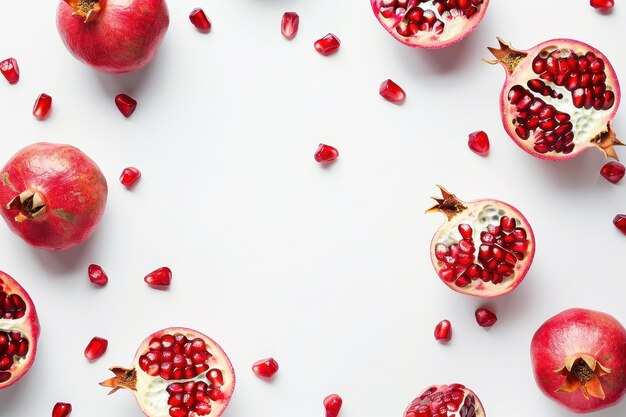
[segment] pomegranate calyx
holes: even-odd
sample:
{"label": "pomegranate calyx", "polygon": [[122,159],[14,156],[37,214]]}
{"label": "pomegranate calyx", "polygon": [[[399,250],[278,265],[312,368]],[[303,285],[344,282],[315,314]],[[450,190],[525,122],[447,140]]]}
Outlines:
{"label": "pomegranate calyx", "polygon": [[605,375],[611,373],[611,369],[605,367],[594,358],[588,355],[581,354],[568,357],[563,367],[554,371],[556,373],[565,376],[566,378],[562,385],[557,390],[557,392],[563,392],[572,393],[576,391],[580,388],[586,399],[593,397],[605,400],[605,394],[599,378]]}
{"label": "pomegranate calyx", "polygon": [[75,10],[72,15],[82,18],[85,24],[94,21],[101,10],[100,0],[64,0],[67,4]]}
{"label": "pomegranate calyx", "polygon": [[528,56],[528,53],[512,48],[510,44],[497,36],[500,47],[499,49],[490,47],[486,48],[495,56],[496,60],[485,59],[481,59],[485,62],[493,65],[501,63],[510,76],[513,74],[515,70],[522,60]]}
{"label": "pomegranate calyx", "polygon": [[16,221],[20,223],[28,219],[41,218],[45,213],[45,208],[46,206],[42,197],[38,192],[31,190],[26,190],[13,198],[7,205],[7,209],[14,210],[19,210],[20,212],[15,218]]}
{"label": "pomegranate calyx", "polygon": [[437,185],[437,187],[441,190],[442,198],[432,197],[437,203],[426,211],[426,213],[433,213],[440,212],[446,215],[447,219],[450,220],[456,215],[466,210],[467,206],[453,194],[447,191],[443,186]]}
{"label": "pomegranate calyx", "polygon": [[616,152],[615,151],[614,146],[624,146],[624,144],[618,139],[609,122],[605,131],[600,132],[600,133],[590,141],[605,153],[606,157],[616,159],[614,160],[619,160]]}
{"label": "pomegranate calyx", "polygon": [[109,369],[115,374],[115,376],[99,383],[102,386],[112,388],[108,395],[110,395],[116,392],[119,388],[127,389],[131,391],[136,391],[137,379],[137,374],[135,369],[130,369],[119,367],[114,367]]}

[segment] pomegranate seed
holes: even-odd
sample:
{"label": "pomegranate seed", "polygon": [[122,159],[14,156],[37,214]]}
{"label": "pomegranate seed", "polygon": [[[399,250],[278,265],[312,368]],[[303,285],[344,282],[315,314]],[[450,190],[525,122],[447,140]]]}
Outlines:
{"label": "pomegranate seed", "polygon": [[281,23],[281,30],[282,34],[286,39],[291,40],[297,35],[299,27],[299,15],[295,12],[284,12]]}
{"label": "pomegranate seed", "polygon": [[321,54],[325,56],[330,55],[334,53],[339,49],[340,45],[340,41],[334,34],[330,33],[318,40],[314,44],[315,49]]}
{"label": "pomegranate seed", "polygon": [[0,62],[0,71],[2,74],[10,84],[16,84],[19,80],[19,68],[17,62],[14,58],[9,58]]}
{"label": "pomegranate seed", "polygon": [[36,119],[42,120],[46,118],[50,111],[52,106],[52,99],[48,94],[42,93],[37,99],[34,105],[33,110],[33,114]]}
{"label": "pomegranate seed", "polygon": [[625,167],[621,163],[614,161],[606,163],[602,168],[600,172],[603,177],[610,182],[614,184],[618,183],[624,176],[626,171]]}
{"label": "pomegranate seed", "polygon": [[131,97],[125,94],[118,94],[115,98],[115,103],[120,112],[127,118],[131,116],[135,110],[138,102]]}
{"label": "pomegranate seed", "polygon": [[190,12],[189,18],[192,24],[200,31],[205,32],[209,32],[211,28],[211,23],[204,12],[202,8],[195,8]]}
{"label": "pomegranate seed", "polygon": [[98,359],[103,356],[107,349],[108,345],[108,340],[98,337],[94,337],[89,343],[85,349],[84,354],[88,360],[93,361]]}
{"label": "pomegranate seed", "polygon": [[488,153],[490,148],[490,144],[488,136],[484,131],[476,131],[478,132],[473,132],[469,134],[468,145],[471,150],[477,154],[485,157]]}
{"label": "pomegranate seed", "polygon": [[451,340],[452,336],[452,330],[451,323],[447,320],[442,320],[435,328],[434,335],[436,340],[442,341],[446,342]]}
{"label": "pomegranate seed", "polygon": [[388,79],[388,80],[382,82],[380,86],[379,93],[382,97],[393,103],[400,104],[404,102],[406,98],[406,94],[404,90],[392,80]]}
{"label": "pomegranate seed", "polygon": [[148,285],[153,286],[162,287],[169,286],[171,282],[172,276],[172,271],[167,267],[162,267],[150,273],[144,277],[144,280]]}
{"label": "pomegranate seed", "polygon": [[53,408],[52,415],[52,417],[65,417],[69,416],[72,410],[72,408],[71,404],[67,403],[57,402]]}
{"label": "pomegranate seed", "polygon": [[590,0],[590,5],[595,8],[599,11],[605,13],[610,11],[614,6],[614,0]]}
{"label": "pomegranate seed", "polygon": [[91,264],[88,268],[88,275],[91,282],[99,286],[105,286],[108,281],[108,277],[104,271],[99,265],[95,264]]}
{"label": "pomegranate seed", "polygon": [[479,326],[483,327],[488,328],[494,325],[497,320],[497,316],[491,311],[484,308],[480,308],[475,311],[475,317],[477,322]]}
{"label": "pomegranate seed", "polygon": [[338,156],[339,154],[337,149],[329,145],[319,144],[318,148],[314,156],[316,161],[319,163],[326,163],[334,161]]}
{"label": "pomegranate seed", "polygon": [[624,214],[619,214],[614,218],[613,222],[616,227],[623,233],[626,234],[626,215]]}
{"label": "pomegranate seed", "polygon": [[123,171],[120,177],[120,181],[124,186],[129,187],[133,185],[141,176],[141,172],[137,168],[131,167],[126,167]]}
{"label": "pomegranate seed", "polygon": [[275,359],[269,358],[260,360],[254,363],[252,367],[253,372],[257,375],[263,378],[267,378],[267,379],[271,378],[275,375],[279,368],[279,366]]}
{"label": "pomegranate seed", "polygon": [[339,413],[342,406],[343,401],[341,397],[337,394],[329,394],[323,401],[324,406],[326,411],[326,417],[337,417]]}

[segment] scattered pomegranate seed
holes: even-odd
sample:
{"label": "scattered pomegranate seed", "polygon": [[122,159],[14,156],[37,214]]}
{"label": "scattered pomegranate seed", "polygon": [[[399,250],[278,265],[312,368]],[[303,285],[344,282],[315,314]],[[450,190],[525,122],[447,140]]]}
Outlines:
{"label": "scattered pomegranate seed", "polygon": [[52,106],[52,99],[48,94],[42,93],[37,99],[34,105],[33,110],[33,114],[37,119],[42,120],[46,118],[50,111]]}
{"label": "scattered pomegranate seed", "polygon": [[89,343],[85,349],[84,354],[88,360],[93,361],[98,359],[103,356],[107,349],[108,345],[108,340],[98,337],[94,337]]}
{"label": "scattered pomegranate seed", "polygon": [[624,214],[619,214],[614,218],[613,222],[616,227],[623,233],[626,234],[626,215]]}
{"label": "scattered pomegranate seed", "polygon": [[390,79],[389,79],[382,82],[379,89],[379,94],[384,98],[392,103],[401,104],[405,101],[406,97],[405,91],[398,85]]}
{"label": "scattered pomegranate seed", "polygon": [[626,171],[625,167],[621,163],[614,161],[606,163],[602,168],[600,172],[603,177],[610,182],[614,184],[618,183],[624,176]]}
{"label": "scattered pomegranate seed", "polygon": [[452,329],[450,321],[446,320],[442,320],[435,328],[434,335],[435,339],[441,341],[446,342],[451,340],[452,336]]}
{"label": "scattered pomegranate seed", "polygon": [[473,132],[469,134],[468,145],[471,150],[477,154],[485,157],[488,153],[490,148],[490,144],[488,136],[484,131],[476,131],[478,132]]}
{"label": "scattered pomegranate seed", "polygon": [[326,397],[323,401],[324,406],[326,411],[326,417],[337,417],[339,413],[342,406],[343,401],[341,397],[337,394],[331,394]]}
{"label": "scattered pomegranate seed", "polygon": [[254,363],[252,367],[253,372],[257,375],[263,378],[269,379],[273,377],[277,373],[279,366],[275,359],[270,357],[270,358],[260,360]]}
{"label": "scattered pomegranate seed", "polygon": [[205,32],[209,32],[211,28],[211,23],[204,12],[202,8],[196,8],[192,10],[189,16],[191,23],[200,31]]}
{"label": "scattered pomegranate seed", "polygon": [[17,61],[13,58],[9,58],[0,62],[0,71],[2,74],[10,84],[16,84],[19,80],[19,69]]}
{"label": "scattered pomegranate seed", "polygon": [[291,40],[297,35],[299,27],[299,15],[295,12],[284,12],[281,23],[281,30],[282,34],[286,39]]}
{"label": "scattered pomegranate seed", "polygon": [[137,168],[131,167],[126,167],[123,171],[120,177],[120,181],[124,186],[129,187],[133,185],[141,176],[141,172]]}
{"label": "scattered pomegranate seed", "polygon": [[105,286],[108,281],[108,277],[104,271],[99,265],[95,264],[91,264],[88,268],[88,275],[91,282],[99,286]]}
{"label": "scattered pomegranate seed", "polygon": [[120,112],[127,118],[131,116],[135,110],[137,106],[137,101],[131,97],[125,94],[118,94],[115,98],[115,103]]}
{"label": "scattered pomegranate seed", "polygon": [[172,277],[172,271],[167,267],[161,267],[150,273],[144,277],[144,280],[148,285],[158,287],[166,287],[170,285]]}
{"label": "scattered pomegranate seed", "polygon": [[590,0],[590,5],[595,8],[599,11],[605,13],[611,11],[611,10],[614,6],[614,0]]}
{"label": "scattered pomegranate seed", "polygon": [[72,410],[72,405],[68,403],[58,402],[57,402],[53,408],[52,415],[52,417],[65,417],[69,416]]}
{"label": "scattered pomegranate seed", "polygon": [[323,144],[320,143],[316,152],[314,156],[316,161],[319,163],[326,163],[334,161],[339,155],[338,150],[332,146]]}
{"label": "scattered pomegranate seed", "polygon": [[480,308],[475,311],[475,317],[477,322],[479,326],[483,327],[488,328],[492,326],[497,322],[497,318],[496,314],[489,310],[484,308]]}
{"label": "scattered pomegranate seed", "polygon": [[321,54],[325,56],[330,55],[334,53],[339,49],[340,45],[340,40],[336,36],[330,33],[318,40],[314,44],[315,49]]}

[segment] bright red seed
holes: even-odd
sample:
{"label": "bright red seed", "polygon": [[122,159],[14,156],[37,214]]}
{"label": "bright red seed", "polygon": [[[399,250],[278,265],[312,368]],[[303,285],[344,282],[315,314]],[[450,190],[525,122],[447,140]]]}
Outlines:
{"label": "bright red seed", "polygon": [[106,351],[108,346],[108,342],[106,339],[98,337],[94,337],[89,343],[85,349],[84,354],[87,359],[93,361],[98,359],[103,356]]}
{"label": "bright red seed", "polygon": [[42,93],[37,99],[34,105],[33,110],[33,114],[37,119],[41,120],[45,119],[48,115],[51,109],[52,105],[52,99],[48,94]]}
{"label": "bright red seed", "polygon": [[167,267],[161,267],[150,273],[144,277],[144,280],[148,285],[158,287],[165,287],[170,285],[172,278],[172,271]]}
{"label": "bright red seed", "polygon": [[329,394],[323,401],[324,406],[326,411],[326,417],[337,417],[339,413],[342,406],[343,401],[341,397],[337,394]]}
{"label": "bright red seed", "polygon": [[390,79],[389,79],[382,82],[379,89],[379,93],[382,97],[391,102],[398,104],[402,104],[406,98],[406,94],[404,90],[398,85]]}
{"label": "bright red seed", "polygon": [[434,335],[435,339],[444,342],[450,341],[452,337],[452,328],[451,323],[447,320],[442,320],[435,328]]}
{"label": "bright red seed", "polygon": [[131,167],[126,167],[123,171],[120,177],[120,181],[124,186],[129,187],[133,185],[141,176],[141,172],[137,168]]}
{"label": "bright red seed", "polygon": [[273,377],[277,373],[279,366],[275,359],[270,357],[270,358],[260,360],[254,363],[252,367],[253,372],[257,375],[263,378],[269,379]]}
{"label": "bright red seed", "polygon": [[295,12],[284,12],[281,23],[281,30],[282,34],[286,39],[291,40],[297,35],[299,27],[299,15]]}
{"label": "bright red seed", "polygon": [[10,84],[16,84],[19,80],[19,69],[17,61],[13,58],[9,58],[0,62],[0,71],[2,74]]}
{"label": "bright red seed", "polygon": [[619,182],[625,175],[626,169],[621,163],[614,161],[606,163],[602,168],[600,172],[603,177],[610,182],[614,184]]}
{"label": "bright red seed", "polygon": [[619,214],[614,218],[613,222],[616,228],[617,227],[622,233],[626,234],[626,215],[624,214]]}
{"label": "bright red seed", "polygon": [[485,157],[488,153],[490,148],[490,144],[488,136],[484,131],[476,131],[478,132],[473,132],[469,134],[468,145],[471,150],[477,154]]}
{"label": "bright red seed", "polygon": [[614,7],[614,0],[590,0],[590,5],[598,10],[603,13],[608,12]]}
{"label": "bright red seed", "polygon": [[330,55],[334,53],[339,49],[340,45],[340,40],[336,36],[330,33],[318,40],[314,44],[315,49],[321,54],[325,56]]}
{"label": "bright red seed", "polygon": [[479,326],[483,327],[488,328],[492,326],[496,323],[497,319],[496,314],[491,311],[484,308],[480,308],[475,311],[475,317],[477,322]]}
{"label": "bright red seed", "polygon": [[125,94],[118,94],[115,98],[115,103],[120,112],[127,118],[134,112],[137,106],[137,101],[131,97]]}
{"label": "bright red seed", "polygon": [[108,277],[104,271],[99,265],[95,264],[88,265],[88,275],[91,282],[99,286],[105,286],[108,281]]}
{"label": "bright red seed", "polygon": [[318,148],[314,156],[316,161],[319,163],[326,163],[336,160],[339,155],[338,150],[332,146],[323,144],[319,144]]}
{"label": "bright red seed", "polygon": [[72,410],[72,405],[68,403],[58,402],[57,402],[53,408],[52,415],[52,417],[65,417],[69,416]]}
{"label": "bright red seed", "polygon": [[209,32],[211,28],[211,23],[204,12],[202,8],[196,8],[192,10],[189,16],[191,23],[200,31],[205,32]]}

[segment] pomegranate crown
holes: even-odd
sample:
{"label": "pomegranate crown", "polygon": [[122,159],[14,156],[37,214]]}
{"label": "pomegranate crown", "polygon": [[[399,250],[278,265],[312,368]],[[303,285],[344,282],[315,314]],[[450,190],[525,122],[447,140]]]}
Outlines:
{"label": "pomegranate crown", "polygon": [[83,19],[85,24],[94,21],[96,17],[101,10],[100,0],[64,0],[67,4],[75,10],[72,15],[77,16]]}
{"label": "pomegranate crown", "polygon": [[512,75],[515,70],[522,60],[528,56],[528,53],[512,48],[511,44],[498,37],[497,38],[500,48],[496,48],[488,47],[487,49],[493,54],[496,59],[481,59],[485,62],[493,65],[501,63],[509,75]]}
{"label": "pomegranate crown", "polygon": [[434,205],[427,210],[426,209],[426,213],[431,213],[440,212],[446,215],[447,219],[450,220],[457,214],[462,212],[467,209],[467,206],[453,194],[448,191],[443,187],[439,185],[436,186],[441,190],[442,197],[430,197],[435,200],[437,204]]}
{"label": "pomegranate crown", "polygon": [[564,366],[554,371],[556,373],[566,377],[565,382],[555,391],[560,392],[572,393],[576,391],[580,388],[586,399],[593,397],[605,400],[605,394],[600,379],[604,375],[611,373],[611,369],[605,367],[594,358],[588,355],[575,355],[566,359]]}

